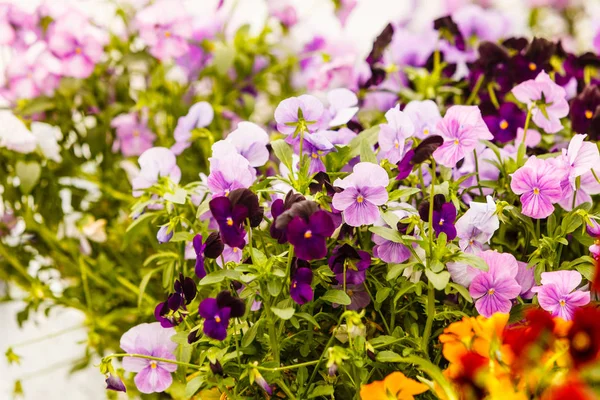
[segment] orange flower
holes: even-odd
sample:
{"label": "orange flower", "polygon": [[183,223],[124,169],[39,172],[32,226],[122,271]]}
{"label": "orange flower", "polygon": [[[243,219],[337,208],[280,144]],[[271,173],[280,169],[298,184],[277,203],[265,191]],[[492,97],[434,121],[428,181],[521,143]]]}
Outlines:
{"label": "orange flower", "polygon": [[382,381],[376,381],[370,384],[362,386],[360,394],[362,400],[414,400],[414,395],[420,394],[428,390],[428,386],[406,377],[403,373],[397,371],[390,374]]}

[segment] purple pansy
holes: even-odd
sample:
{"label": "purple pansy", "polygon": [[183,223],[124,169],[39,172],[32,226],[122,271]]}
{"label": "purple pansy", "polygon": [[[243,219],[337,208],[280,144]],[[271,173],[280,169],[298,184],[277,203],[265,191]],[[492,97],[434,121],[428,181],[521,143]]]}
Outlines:
{"label": "purple pansy", "polygon": [[389,178],[387,172],[379,165],[367,162],[362,162],[355,165],[353,169],[353,173],[342,180],[338,179],[333,184],[345,190],[335,194],[332,201],[333,206],[338,210],[343,212],[345,221],[348,225],[353,226],[371,225],[379,219],[379,207],[387,202],[388,198],[388,194],[386,188],[389,183]]}
{"label": "purple pansy", "polygon": [[[123,334],[120,341],[120,347],[126,352],[130,354],[138,354],[171,360],[177,360],[174,354],[177,344],[170,339],[177,332],[172,328],[164,328],[157,322],[149,324],[145,323],[135,326]],[[139,391],[147,394],[157,392],[162,392],[168,388],[172,382],[172,378],[171,373],[176,371],[177,365],[172,363],[132,357],[124,357],[122,361],[122,366],[125,371],[136,373],[134,381]]]}
{"label": "purple pansy", "polygon": [[[432,226],[436,234],[436,238],[443,231],[446,235],[448,240],[453,240],[457,235],[457,231],[454,223],[457,215],[456,208],[452,202],[445,202],[445,195],[439,194],[434,196]],[[429,201],[424,201],[419,207],[419,214],[422,220],[429,223],[429,213],[430,205]]]}
{"label": "purple pansy", "polygon": [[498,110],[496,110],[494,114],[487,115],[483,117],[484,120],[496,141],[502,143],[510,142],[515,139],[519,128],[523,128],[526,120],[526,114],[514,103],[507,102],[502,104]]}
{"label": "purple pansy", "polygon": [[237,204],[233,205],[231,201],[228,197],[218,197],[212,199],[209,204],[210,210],[213,216],[218,223],[221,237],[224,243],[231,247],[242,248],[246,245],[244,238],[246,234],[243,226],[246,219],[249,215],[249,211],[247,207],[242,204]]}
{"label": "purple pansy", "polygon": [[171,150],[174,154],[178,155],[180,154],[191,145],[192,133],[194,129],[207,127],[212,121],[214,117],[214,111],[211,105],[206,102],[198,102],[191,107],[186,115],[179,118],[173,134],[176,142],[172,147]]}
{"label": "purple pansy", "polygon": [[309,302],[313,300],[314,293],[311,286],[313,274],[311,269],[306,267],[300,267],[296,269],[296,270],[291,279],[290,288],[290,296],[297,304],[301,305]]}
{"label": "purple pansy", "polygon": [[178,311],[182,309],[186,311],[186,306],[190,304],[195,297],[197,291],[195,282],[191,278],[187,277],[184,278],[181,273],[179,279],[175,280],[174,287],[174,292],[168,296],[167,301],[158,304],[155,309],[154,314],[157,320],[163,328],[169,328],[177,325],[183,321],[185,314]]}
{"label": "purple pansy", "polygon": [[345,278],[346,284],[358,285],[364,282],[366,278],[366,271],[369,267],[371,263],[371,255],[365,251],[357,250],[348,244],[344,244],[335,248],[332,255],[329,259],[328,262],[330,269],[335,273],[338,284],[343,284],[344,280],[344,271],[346,271]]}
{"label": "purple pansy", "polygon": [[576,309],[584,306],[590,302],[590,291],[576,290],[582,279],[581,274],[577,271],[566,271],[545,272],[541,274],[541,286],[536,286],[531,289],[532,292],[537,293],[538,302],[543,309],[549,312],[554,316],[560,317],[566,320],[571,320]]}
{"label": "purple pansy", "polygon": [[457,162],[463,159],[465,155],[472,152],[476,147],[480,140],[491,140],[493,137],[481,116],[481,112],[477,106],[453,106],[449,108],[444,117],[438,124],[437,129],[437,133],[443,137],[444,142],[433,154],[434,159],[441,165],[451,168],[455,166]]}
{"label": "purple pansy", "polygon": [[230,318],[235,318],[243,316],[245,312],[245,303],[239,299],[233,297],[229,291],[221,291],[216,298],[207,298],[202,301],[199,306],[199,314],[204,320],[204,325],[203,332],[209,337],[221,341],[225,339],[227,335],[227,330]]}
{"label": "purple pansy", "polygon": [[553,204],[561,200],[563,192],[561,185],[560,179],[557,175],[556,169],[546,160],[539,159],[534,156],[527,160],[524,166],[520,168],[512,175],[511,188],[515,194],[521,195],[520,200],[522,204],[522,213],[533,218],[539,219],[548,217],[554,210]]}
{"label": "purple pansy", "polygon": [[111,122],[111,127],[116,130],[116,137],[113,146],[113,151],[120,150],[124,157],[138,156],[148,149],[152,148],[155,136],[149,129],[145,120],[139,120],[137,113],[130,113],[128,114],[122,114],[114,118]]}
{"label": "purple pansy", "polygon": [[594,121],[600,114],[597,112],[600,105],[600,88],[596,85],[587,85],[580,94],[579,94],[571,101],[570,117],[573,130],[577,133],[587,133]]}
{"label": "purple pansy", "polygon": [[196,276],[200,279],[204,278],[206,276],[206,272],[204,264],[204,252],[206,248],[206,244],[204,244],[202,240],[203,240],[202,235],[198,234],[194,236],[193,241],[192,241],[196,259],[195,264],[195,272]]}
{"label": "purple pansy", "polygon": [[[296,215],[292,218],[287,225],[287,239],[294,247],[296,256],[300,259],[307,261],[324,258],[327,254],[326,239],[332,235],[335,229],[332,218],[326,211],[318,210],[307,216]],[[278,229],[280,226],[279,221],[281,217],[278,220]]]}
{"label": "purple pansy", "polygon": [[495,312],[508,313],[512,306],[512,299],[516,298],[521,293],[521,287],[515,279],[518,273],[518,265],[515,257],[508,253],[500,253],[490,250],[479,254],[484,260],[489,267],[489,271],[480,273],[473,278],[468,291],[475,301],[475,305],[478,312],[485,317],[491,317]]}
{"label": "purple pansy", "polygon": [[401,160],[404,153],[406,139],[414,134],[414,126],[409,116],[400,110],[399,105],[387,111],[385,115],[387,122],[386,124],[381,124],[378,139],[380,150],[378,155],[378,159],[386,159],[391,163],[396,163]]}
{"label": "purple pansy", "polygon": [[534,80],[529,80],[522,83],[512,89],[513,95],[521,102],[526,104],[532,111],[532,120],[538,126],[548,133],[555,133],[559,131],[563,128],[560,119],[566,116],[569,112],[569,106],[566,97],[566,93],[565,89],[558,85],[550,78],[546,72],[542,71]]}
{"label": "purple pansy", "polygon": [[305,200],[305,197],[290,190],[286,195],[284,199],[277,199],[272,203],[271,210],[273,221],[270,227],[270,233],[273,238],[277,239],[278,243],[283,244],[287,242],[287,225],[283,227],[277,227],[277,218],[285,212],[289,210],[296,203]]}

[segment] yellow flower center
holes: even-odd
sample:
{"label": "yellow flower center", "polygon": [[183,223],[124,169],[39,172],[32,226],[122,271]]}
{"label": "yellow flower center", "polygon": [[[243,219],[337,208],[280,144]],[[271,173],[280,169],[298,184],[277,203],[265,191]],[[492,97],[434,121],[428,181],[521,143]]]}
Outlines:
{"label": "yellow flower center", "polygon": [[313,159],[317,159],[318,158],[318,154],[316,153],[312,153],[311,156]]}
{"label": "yellow flower center", "polygon": [[394,146],[397,150],[399,148],[399,144],[398,141],[395,141]]}
{"label": "yellow flower center", "polygon": [[80,47],[76,47],[75,52],[76,54],[80,54],[82,53],[82,49]]}
{"label": "yellow flower center", "polygon": [[566,303],[564,299],[561,299],[559,302],[559,303],[561,307],[565,307]]}
{"label": "yellow flower center", "polygon": [[360,196],[357,196],[356,200],[358,203],[362,203],[364,201],[364,197],[362,195],[358,195]]}
{"label": "yellow flower center", "polygon": [[221,322],[221,318],[218,316],[217,316],[214,318],[217,323],[220,323]]}
{"label": "yellow flower center", "polygon": [[227,218],[226,222],[228,226],[232,226],[233,225],[233,221],[231,217],[227,217]]}
{"label": "yellow flower center", "polygon": [[236,247],[235,247],[231,250],[235,253],[236,253],[240,250]]}
{"label": "yellow flower center", "polygon": [[533,192],[535,195],[539,195],[540,193],[539,187],[538,189],[536,186],[533,190]]}
{"label": "yellow flower center", "polygon": [[226,189],[225,192],[224,191],[226,197],[230,194],[230,190],[228,189]]}
{"label": "yellow flower center", "polygon": [[140,131],[137,129],[136,128],[133,132],[133,136],[137,138],[138,137],[140,136]]}
{"label": "yellow flower center", "polygon": [[170,31],[166,31],[164,34],[164,35],[166,38],[170,38],[172,35]]}
{"label": "yellow flower center", "polygon": [[151,361],[150,363],[151,369],[156,369],[157,367],[157,362],[155,361]]}
{"label": "yellow flower center", "polygon": [[502,120],[499,125],[500,128],[504,130],[508,128],[509,125],[507,121],[506,120]]}
{"label": "yellow flower center", "polygon": [[439,225],[442,226],[443,226],[444,222],[445,222],[443,218],[441,220],[440,218]]}
{"label": "yellow flower center", "polygon": [[576,350],[580,351],[584,351],[588,349],[591,343],[591,340],[589,336],[586,332],[581,331],[576,333],[572,340],[572,345]]}
{"label": "yellow flower center", "polygon": [[297,282],[295,282],[292,284],[292,288],[296,288],[297,286]]}
{"label": "yellow flower center", "polygon": [[312,237],[312,232],[309,230],[307,230],[304,234],[304,238],[309,239]]}
{"label": "yellow flower center", "polygon": [[586,110],[585,112],[585,116],[587,119],[591,119],[592,118],[594,113],[590,110]]}
{"label": "yellow flower center", "polygon": [[493,295],[495,292],[495,290],[496,289],[492,288],[488,290],[488,295]]}
{"label": "yellow flower center", "polygon": [[459,140],[460,139],[455,139],[454,142],[455,145],[458,145],[460,143]]}
{"label": "yellow flower center", "polygon": [[428,128],[424,128],[423,130],[423,134],[426,135],[430,134],[429,133],[429,129]]}
{"label": "yellow flower center", "polygon": [[349,295],[350,297],[353,296],[353,291],[351,290],[347,290],[348,297]]}
{"label": "yellow flower center", "polygon": [[535,71],[537,69],[537,65],[535,63],[531,62],[530,62],[528,66],[528,67],[531,71]]}

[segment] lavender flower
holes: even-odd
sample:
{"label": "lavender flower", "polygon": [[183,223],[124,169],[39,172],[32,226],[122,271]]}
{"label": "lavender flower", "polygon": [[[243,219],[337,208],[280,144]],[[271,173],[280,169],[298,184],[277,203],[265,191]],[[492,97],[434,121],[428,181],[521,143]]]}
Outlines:
{"label": "lavender flower", "polygon": [[[177,344],[169,339],[177,332],[172,328],[162,328],[158,322],[149,324],[146,323],[135,326],[123,334],[120,341],[120,347],[126,352],[130,354],[138,354],[176,361],[174,354]],[[157,392],[162,392],[168,388],[172,382],[172,378],[171,373],[177,369],[177,365],[166,362],[134,357],[124,357],[122,361],[123,369],[129,372],[133,372],[137,374],[134,379],[136,386],[140,392],[147,394]]]}
{"label": "lavender flower", "polygon": [[141,196],[142,190],[150,187],[157,183],[160,177],[169,177],[174,183],[178,183],[181,177],[181,171],[176,163],[176,157],[169,149],[162,147],[155,147],[145,151],[139,158],[138,162],[140,166],[140,172],[132,181],[133,192],[135,197]]}
{"label": "lavender flower", "polygon": [[456,223],[455,227],[459,238],[459,245],[463,251],[471,253],[477,253],[482,249],[482,245],[490,240],[494,233],[499,227],[499,219],[496,213],[496,205],[491,196],[486,196],[486,203],[471,202],[470,207]]}
{"label": "lavender flower", "polygon": [[244,157],[248,162],[251,167],[258,167],[262,166],[268,161],[269,153],[267,146],[269,142],[269,136],[262,128],[255,124],[250,122],[240,122],[234,131],[227,135],[226,139],[216,142],[212,147],[212,151],[213,157],[225,160],[231,155],[237,153]]}
{"label": "lavender flower", "polygon": [[345,88],[338,88],[328,92],[327,97],[330,105],[328,111],[330,119],[329,123],[329,127],[334,127],[344,125],[350,121],[358,111],[358,99],[355,93]]}
{"label": "lavender flower", "polygon": [[152,148],[155,136],[150,130],[144,120],[138,120],[137,114],[131,113],[129,114],[122,114],[114,118],[111,122],[111,127],[116,128],[116,138],[113,145],[113,151],[120,150],[125,157],[138,156],[148,149]]}
{"label": "lavender flower", "polygon": [[542,308],[550,313],[554,316],[560,317],[566,320],[571,320],[576,309],[584,306],[590,302],[590,291],[576,290],[582,279],[581,274],[577,271],[555,271],[541,273],[541,286],[536,286],[531,289],[532,292],[537,293],[539,303]]}
{"label": "lavender flower", "polygon": [[412,136],[414,132],[414,126],[408,115],[401,111],[398,106],[387,111],[385,115],[387,122],[386,124],[381,124],[378,141],[380,148],[379,159],[388,159],[389,162],[394,164],[401,160],[404,153],[405,141],[408,137]]}
{"label": "lavender flower", "polygon": [[414,127],[414,133],[416,137],[422,139],[437,133],[437,124],[442,118],[438,106],[434,101],[430,100],[419,101],[415,100],[409,102],[404,109],[404,113],[411,119]]}
{"label": "lavender flower", "polygon": [[179,155],[186,149],[191,146],[192,132],[193,129],[207,127],[212,121],[214,117],[214,111],[211,105],[206,102],[200,102],[193,105],[189,110],[187,115],[179,118],[173,135],[176,142],[172,147],[171,150],[174,154]]}
{"label": "lavender flower", "polygon": [[253,184],[256,179],[256,170],[249,164],[248,160],[241,155],[236,153],[221,156],[224,158],[217,158],[213,157],[209,159],[210,165],[210,174],[207,180],[207,187],[211,190],[213,197],[226,196],[233,190],[243,188],[248,188]]}
{"label": "lavender flower", "polygon": [[315,132],[321,127],[319,123],[324,113],[324,106],[316,97],[308,95],[303,95],[298,97],[292,97],[281,101],[275,111],[275,119],[277,123],[277,129],[282,133],[286,135],[293,135],[299,130],[303,129],[307,132]]}

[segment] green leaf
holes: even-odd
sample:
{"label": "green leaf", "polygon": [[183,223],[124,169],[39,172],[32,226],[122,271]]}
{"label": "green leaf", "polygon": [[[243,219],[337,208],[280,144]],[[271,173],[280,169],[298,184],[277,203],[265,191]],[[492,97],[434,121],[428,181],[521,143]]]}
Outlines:
{"label": "green leaf", "polygon": [[138,302],[137,304],[138,308],[140,308],[142,304],[143,297],[145,292],[145,290],[152,276],[157,272],[163,268],[161,267],[152,270],[145,274],[140,283],[139,288]]}
{"label": "green leaf", "polygon": [[396,243],[404,243],[401,235],[397,230],[389,228],[378,226],[369,227],[369,231],[378,235],[388,240],[392,241]]}
{"label": "green leaf", "polygon": [[331,385],[319,385],[317,386],[316,386],[308,397],[309,398],[313,398],[323,396],[329,396],[333,395],[334,391],[334,387]]}
{"label": "green leaf", "polygon": [[241,347],[244,348],[249,346],[254,340],[257,334],[259,326],[263,320],[259,320],[246,331],[241,342]]}
{"label": "green leaf", "polygon": [[135,229],[138,225],[142,225],[143,223],[148,222],[151,218],[155,217],[157,213],[155,212],[149,212],[143,214],[133,221],[131,225],[129,225],[126,231],[127,235],[128,234]]}
{"label": "green leaf", "polygon": [[449,287],[453,288],[455,290],[466,300],[471,303],[473,301],[468,289],[461,285],[453,283],[449,283]]}
{"label": "green leaf", "polygon": [[295,311],[295,309],[291,307],[289,308],[283,308],[272,307],[271,309],[275,315],[284,320],[289,320],[294,315]]}
{"label": "green leaf", "polygon": [[240,273],[236,271],[223,269],[224,270],[218,270],[209,274],[199,281],[199,285],[202,286],[212,285],[222,282],[226,278],[230,279],[235,280],[239,279]]}
{"label": "green leaf", "polygon": [[412,195],[420,192],[421,190],[417,188],[407,187],[409,188],[403,188],[392,191],[389,195],[389,200],[387,201],[395,201],[402,198],[411,196]]}
{"label": "green leaf", "polygon": [[387,351],[382,351],[378,352],[376,357],[377,361],[386,363],[387,362],[401,362],[405,359],[398,354],[392,351],[389,351],[385,350]]}
{"label": "green leaf", "polygon": [[320,328],[320,326],[316,320],[313,316],[307,313],[295,313],[295,316],[300,318],[304,319],[315,326],[315,327]]}
{"label": "green leaf", "polygon": [[235,57],[235,49],[234,49],[223,44],[217,44],[215,49],[214,54],[213,62],[215,66],[218,73],[223,76],[226,75],[233,64]]}
{"label": "green leaf", "polygon": [[282,139],[281,139],[271,142],[271,145],[276,157],[287,167],[289,171],[293,171],[292,164],[292,158],[293,154],[291,146]]}
{"label": "green leaf", "polygon": [[488,271],[489,267],[481,257],[466,253],[461,253],[451,261],[453,261],[466,264],[470,266],[474,267],[483,271]]}
{"label": "green leaf", "polygon": [[396,279],[409,265],[410,264],[389,264],[388,267],[388,272],[386,276],[386,279],[388,282]]}
{"label": "green leaf", "polygon": [[28,162],[18,161],[15,167],[15,171],[20,181],[20,187],[21,191],[25,194],[29,194],[38,182],[40,178],[41,174],[41,166],[36,162]]}
{"label": "green leaf", "polygon": [[384,302],[387,297],[388,297],[392,290],[392,289],[388,287],[385,287],[377,291],[375,301],[380,304]]}
{"label": "green leaf", "polygon": [[163,198],[168,201],[178,204],[185,204],[187,196],[187,191],[182,188],[178,187],[175,191],[176,192],[172,193],[168,192],[164,194]]}
{"label": "green leaf", "polygon": [[28,116],[39,113],[47,111],[55,108],[56,102],[54,99],[46,97],[37,97],[27,102],[24,106],[19,109],[19,114],[24,116]]}
{"label": "green leaf", "polygon": [[585,263],[587,264],[583,264],[577,265],[575,269],[579,272],[580,272],[583,277],[589,281],[592,281],[593,276],[595,269],[594,265],[593,264]]}
{"label": "green leaf", "polygon": [[450,277],[450,273],[447,271],[443,271],[439,273],[435,273],[428,269],[425,272],[426,276],[433,285],[435,289],[440,290],[444,290],[449,282]]}
{"label": "green leaf", "polygon": [[373,149],[372,145],[371,145],[366,141],[362,141],[360,145],[360,158],[361,162],[368,162],[377,164],[377,158]]}
{"label": "green leaf", "polygon": [[190,380],[187,384],[185,390],[185,394],[186,398],[192,398],[195,394],[200,388],[204,382],[204,376],[200,375],[199,375]]}
{"label": "green leaf", "polygon": [[328,290],[324,295],[319,298],[323,300],[332,303],[343,305],[347,305],[351,304],[351,300],[349,296],[344,291],[340,290]]}
{"label": "green leaf", "polygon": [[171,242],[193,241],[194,234],[190,233],[191,232],[179,231],[181,232],[175,232],[172,237],[170,241]]}
{"label": "green leaf", "polygon": [[365,142],[372,147],[377,143],[380,128],[378,124],[361,132],[349,142],[350,152],[349,156],[352,158],[359,155],[362,143]]}

